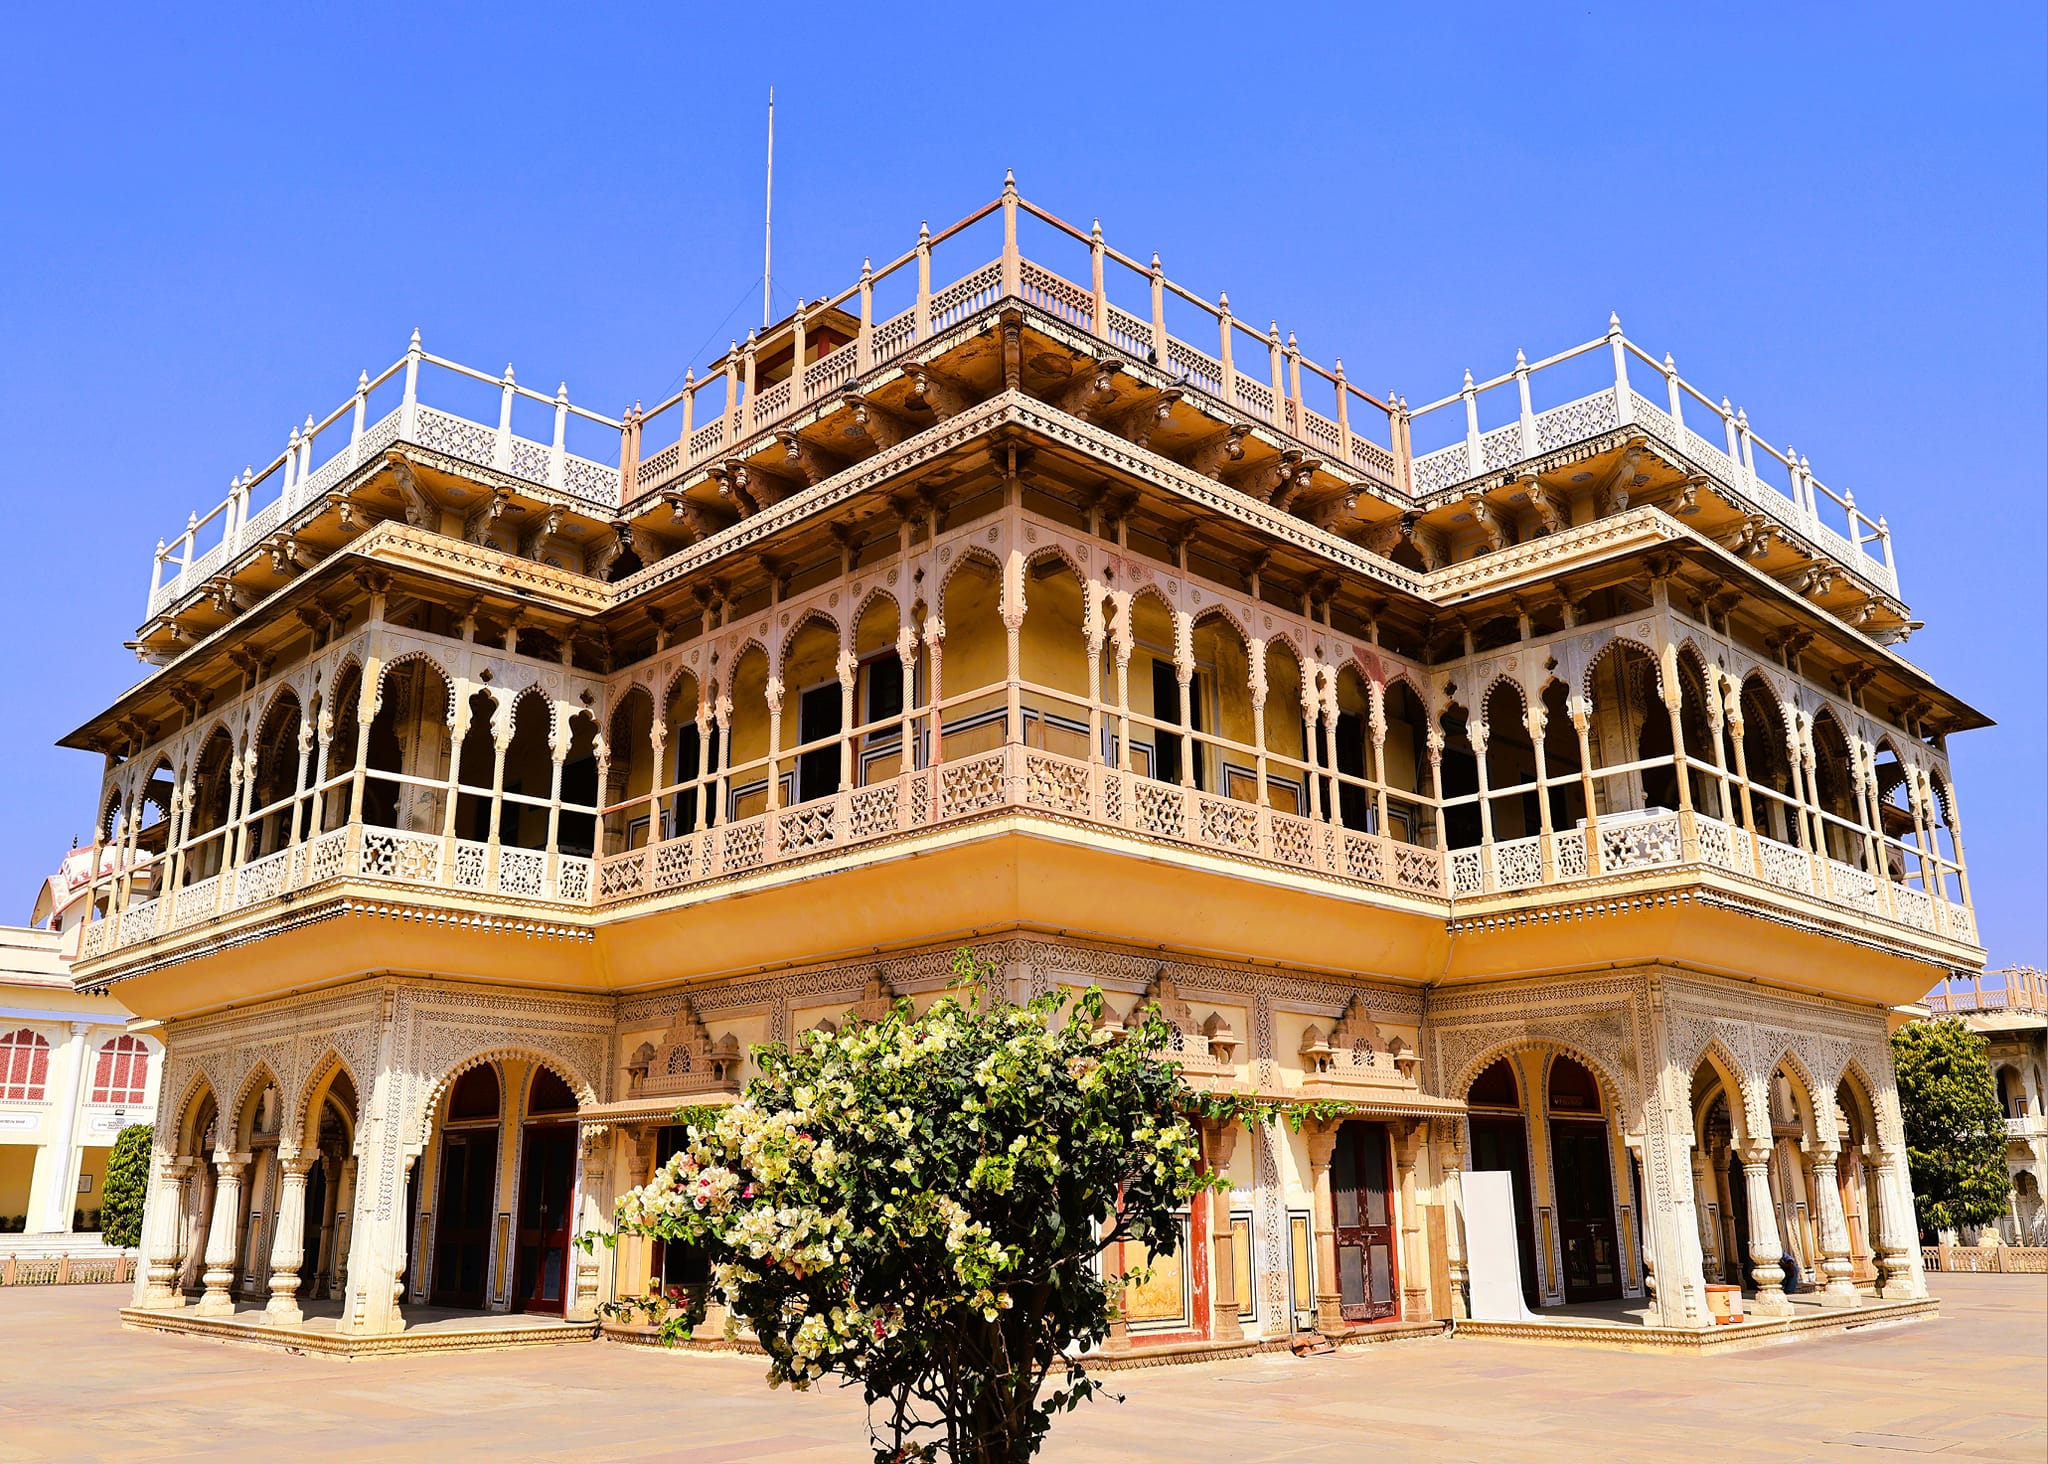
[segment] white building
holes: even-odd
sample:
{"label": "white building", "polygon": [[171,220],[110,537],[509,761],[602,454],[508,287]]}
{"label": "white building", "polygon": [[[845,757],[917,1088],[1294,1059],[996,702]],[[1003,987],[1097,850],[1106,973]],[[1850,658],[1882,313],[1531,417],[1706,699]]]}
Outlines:
{"label": "white building", "polygon": [[[90,856],[77,850],[37,900],[36,920],[56,928],[0,927],[0,1231],[0,1251],[55,1235],[97,1231],[108,1159],[121,1128],[151,1119],[156,1104],[161,1048],[154,1038],[128,1033],[129,1012],[111,997],[82,994],[73,989],[67,956],[76,946],[78,921],[66,907],[84,901],[64,898],[71,864]],[[83,868],[76,889],[84,894]]]}

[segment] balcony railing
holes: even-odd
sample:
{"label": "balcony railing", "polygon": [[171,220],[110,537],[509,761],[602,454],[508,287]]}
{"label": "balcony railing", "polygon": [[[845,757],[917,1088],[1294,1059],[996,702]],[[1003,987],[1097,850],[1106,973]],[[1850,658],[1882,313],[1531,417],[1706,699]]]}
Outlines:
{"label": "balcony railing", "polygon": [[2019,966],[1948,981],[1937,987],[1924,998],[1924,1003],[1935,1014],[1958,1015],[1977,1013],[2011,1013],[2048,1017],[2048,976],[2035,967]]}
{"label": "balcony railing", "polygon": [[1448,917],[1461,901],[1684,866],[1712,869],[1933,935],[1974,943],[1974,926],[1966,907],[1886,880],[1882,887],[1861,870],[1708,817],[1659,813],[1445,852],[1031,747],[1008,746],[595,859],[387,828],[345,825],[183,887],[167,898],[135,902],[121,916],[87,926],[79,957],[87,961],[329,882],[353,880],[599,911],[992,816],[1035,813],[1103,831],[1285,869],[1437,906]]}
{"label": "balcony railing", "polygon": [[[1212,302],[1166,277],[1156,255],[1146,265],[1005,189],[1003,196],[938,234],[921,231],[916,247],[832,298],[801,307],[773,338],[791,352],[789,375],[763,382],[765,344],[753,333],[663,401],[615,419],[516,383],[422,351],[416,331],[406,353],[322,418],[292,429],[283,453],[232,480],[227,498],[156,550],[148,604],[150,617],[190,594],[386,448],[403,441],[567,495],[605,518],[778,430],[1003,299],[1019,299],[1213,402],[1232,418],[1263,423],[1398,498],[1420,498],[1618,427],[1634,425],[1705,469],[1735,501],[1772,516],[1892,593],[1898,586],[1888,526],[1815,479],[1803,457],[1761,441],[1724,396],[1719,404],[1623,336],[1617,321],[1597,339],[1477,384],[1413,410],[1363,391],[1346,380],[1341,359],[1323,367],[1273,324],[1262,334],[1232,312],[1227,293]],[[1612,375],[1594,391],[1538,413],[1534,389],[1606,347]],[[970,266],[951,283],[932,286],[936,250],[974,250],[974,224],[1001,213],[1001,255],[965,254]],[[1463,438],[1418,457],[1412,453],[1415,426],[1462,405]],[[496,393],[494,417],[424,403],[422,382],[458,391]],[[1019,221],[1041,226],[1046,251],[1072,251],[1090,284],[1069,279],[1049,253],[1044,261],[1023,254]],[[856,316],[853,338],[806,362],[807,333]],[[569,451],[569,429],[614,434],[597,459]],[[1515,386],[1516,416],[1482,431],[1482,408]],[[1632,355],[1662,384],[1662,406],[1636,391],[1629,374]],[[517,432],[515,417],[538,410],[553,414],[546,439]],[[1169,329],[1169,308],[1206,333],[1207,347]],[[877,301],[896,287],[907,307],[877,321]],[[372,399],[393,395],[396,404],[372,417]],[[1687,422],[1688,396],[1694,423],[1713,422],[1711,439]]]}
{"label": "balcony railing", "polygon": [[[1814,476],[1806,459],[1788,446],[1782,452],[1752,432],[1747,415],[1724,397],[1717,403],[1680,375],[1669,353],[1660,362],[1623,335],[1618,318],[1611,317],[1607,334],[1530,365],[1518,351],[1514,370],[1476,384],[1468,371],[1463,389],[1411,411],[1399,403],[1407,431],[1437,413],[1462,407],[1463,432],[1458,441],[1414,457],[1410,483],[1416,497],[1424,497],[1611,430],[1634,426],[1704,469],[1733,501],[1789,527],[1863,577],[1896,595],[1898,582],[1889,525],[1858,508],[1853,492],[1836,493]],[[1592,392],[1540,411],[1535,406],[1541,387],[1555,378],[1572,378],[1571,364],[1605,351],[1612,374]],[[1485,407],[1506,398],[1513,387],[1511,420],[1484,429]],[[1654,383],[1661,405],[1636,389]],[[1687,423],[1690,409],[1693,423],[1710,426],[1711,438]],[[1639,363],[1632,382],[1630,358]]]}

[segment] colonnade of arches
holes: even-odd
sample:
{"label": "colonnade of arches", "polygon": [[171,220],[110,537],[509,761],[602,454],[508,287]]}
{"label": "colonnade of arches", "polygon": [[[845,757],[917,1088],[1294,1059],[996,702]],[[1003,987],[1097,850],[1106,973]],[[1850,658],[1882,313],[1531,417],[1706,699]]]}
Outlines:
{"label": "colonnade of arches", "polygon": [[[347,1065],[333,1055],[319,1065],[296,1108],[268,1068],[258,1067],[226,1106],[203,1076],[192,1085],[171,1126],[145,1216],[142,1306],[163,1308],[195,1301],[197,1316],[233,1316],[244,1303],[285,1324],[302,1323],[307,1303],[341,1303],[347,1291],[363,1156],[358,1147],[359,1089]],[[407,1161],[400,1234],[378,1242],[396,1250],[395,1296],[440,1307],[564,1313],[571,1298],[578,1095],[569,1078],[547,1058],[508,1052],[475,1056],[458,1065],[433,1089],[418,1157]]]}
{"label": "colonnade of arches", "polygon": [[[539,895],[552,857],[589,858],[596,852],[600,753],[597,715],[587,708],[564,710],[535,686],[512,692],[484,684],[460,697],[447,671],[425,654],[405,654],[381,668],[376,685],[365,688],[363,666],[351,659],[306,706],[290,686],[278,690],[240,743],[225,722],[214,726],[181,768],[161,754],[127,798],[109,797],[96,834],[123,852],[99,905],[102,915],[142,899],[211,891],[216,878],[349,826],[441,838],[452,853],[445,866],[433,859],[446,882]],[[376,855],[392,866],[378,873],[419,874],[419,848],[393,845]],[[489,870],[516,857],[502,851],[527,851],[519,878],[486,879]]]}
{"label": "colonnade of arches", "polygon": [[[1603,856],[1599,822],[1668,843],[1641,863],[1704,857],[1813,889],[1816,877],[1870,909],[1938,929],[1934,902],[1968,904],[1967,876],[1950,789],[1919,749],[1863,735],[1786,673],[1756,668],[1739,677],[1702,653],[1678,614],[1660,605],[1675,646],[1604,632],[1490,621],[1468,637],[1466,658],[1422,668],[1335,634],[1327,605],[1309,600],[1298,615],[1263,614],[1225,596],[1165,589],[1157,570],[1113,561],[1086,573],[1062,546],[997,556],[963,537],[933,555],[945,572],[921,591],[881,588],[842,609],[838,584],[790,602],[775,633],[734,634],[716,606],[688,658],[670,657],[659,679],[622,675],[608,702],[574,703],[449,676],[427,651],[406,650],[364,687],[362,666],[350,659],[318,691],[277,690],[239,742],[225,721],[143,775],[119,774],[97,833],[136,858],[119,859],[108,908],[193,887],[344,827],[391,831],[363,855],[364,872],[516,894],[588,898],[590,873],[555,884],[558,861],[604,856],[839,795],[1008,743],[1446,853],[1459,894],[1598,874],[1631,836]],[[1828,857],[1843,872],[1821,875],[1786,853]],[[1756,851],[1735,859],[1728,840],[1748,835]]]}
{"label": "colonnade of arches", "polygon": [[[1853,1064],[1823,1093],[1789,1052],[1774,1064],[1768,1082],[1749,1080],[1720,1047],[1711,1045],[1691,1073],[1689,1103],[1693,1202],[1705,1282],[1742,1287],[1759,1314],[1788,1312],[1788,1294],[1811,1294],[1824,1306],[1855,1306],[1863,1290],[1910,1286],[1915,1238],[1902,1151],[1883,1137],[1873,1091]],[[1520,1271],[1527,1305],[1572,1304],[1638,1294],[1653,1278],[1655,1249],[1648,1231],[1641,1157],[1613,1087],[1596,1065],[1554,1045],[1539,1044],[1503,1052],[1468,1084],[1466,1169],[1509,1173],[1516,1211]]]}

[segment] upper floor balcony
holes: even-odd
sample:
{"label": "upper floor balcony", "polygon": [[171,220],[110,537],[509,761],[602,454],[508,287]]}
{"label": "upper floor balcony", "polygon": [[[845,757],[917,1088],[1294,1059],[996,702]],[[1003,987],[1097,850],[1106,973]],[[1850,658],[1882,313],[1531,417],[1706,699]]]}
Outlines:
{"label": "upper floor balcony", "polygon": [[[878,268],[864,265],[855,284],[734,345],[664,400],[610,416],[518,382],[427,353],[419,340],[323,417],[308,416],[264,467],[236,474],[224,499],[156,549],[145,618],[151,622],[223,583],[266,551],[283,565],[313,543],[312,523],[333,511],[345,535],[390,510],[353,501],[351,491],[392,449],[418,449],[475,469],[596,531],[684,508],[693,492],[714,503],[735,498],[728,467],[779,443],[799,454],[830,420],[834,442],[862,433],[836,424],[876,383],[948,354],[971,354],[997,312],[1016,309],[1078,354],[1188,406],[1236,444],[1258,435],[1323,491],[1380,502],[1395,510],[1360,539],[1381,553],[1423,512],[1466,523],[1527,501],[1531,467],[1604,435],[1639,437],[1688,475],[1685,513],[1707,495],[1726,511],[1725,541],[1818,598],[1842,575],[1864,588],[1839,607],[1846,616],[1875,596],[1891,607],[1885,624],[1905,624],[1888,525],[1816,478],[1803,455],[1765,440],[1725,395],[1718,400],[1625,336],[1616,320],[1589,342],[1475,383],[1412,410],[1398,393],[1378,398],[1347,379],[1341,359],[1317,362],[1274,322],[1261,332],[1221,294],[1214,301],[1167,277],[1156,254],[1143,263],[1004,188],[1002,196]],[[1627,505],[1629,482],[1599,486],[1606,505]],[[918,404],[950,388],[918,379]],[[496,493],[464,512],[487,515]]]}
{"label": "upper floor balcony", "polygon": [[1975,956],[1967,871],[1942,751],[1677,607],[1659,580],[1647,605],[1591,599],[1589,618],[1523,618],[1519,633],[1424,661],[1340,628],[1313,603],[1294,611],[1026,509],[1000,506],[743,613],[721,612],[615,672],[427,628],[385,588],[373,591],[367,617],[108,771],[98,838],[122,847],[81,948],[87,980],[246,930],[323,898],[386,901],[426,919],[586,930],[739,887],[828,876],[974,826],[1005,823],[1223,877],[1274,881],[1411,918],[1489,926],[1694,893],[1926,959],[1963,964]]}

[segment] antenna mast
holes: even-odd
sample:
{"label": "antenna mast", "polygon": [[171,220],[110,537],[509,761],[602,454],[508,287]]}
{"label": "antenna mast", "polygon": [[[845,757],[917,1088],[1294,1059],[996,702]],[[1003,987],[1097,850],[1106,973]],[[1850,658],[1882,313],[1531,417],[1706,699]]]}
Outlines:
{"label": "antenna mast", "polygon": [[772,208],[773,186],[773,130],[774,94],[772,84],[768,94],[767,129],[767,187],[764,220],[763,326],[765,330],[772,322]]}

